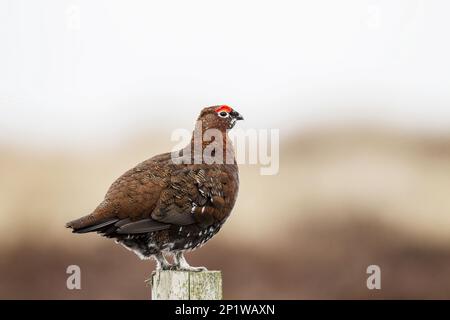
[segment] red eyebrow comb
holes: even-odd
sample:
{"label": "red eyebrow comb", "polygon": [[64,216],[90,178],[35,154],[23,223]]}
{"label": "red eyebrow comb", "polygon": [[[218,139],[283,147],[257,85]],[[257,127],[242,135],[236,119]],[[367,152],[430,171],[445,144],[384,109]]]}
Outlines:
{"label": "red eyebrow comb", "polygon": [[226,105],[222,105],[215,109],[215,112],[218,113],[224,111],[230,113],[232,110],[232,108]]}

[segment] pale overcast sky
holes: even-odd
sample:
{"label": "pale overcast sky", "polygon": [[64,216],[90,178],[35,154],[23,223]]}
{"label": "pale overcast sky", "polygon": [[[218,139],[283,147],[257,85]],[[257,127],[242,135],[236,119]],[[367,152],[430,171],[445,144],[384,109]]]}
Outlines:
{"label": "pale overcast sky", "polygon": [[394,0],[310,1],[184,1],[40,0],[0,0],[0,136],[3,141],[30,141],[42,143],[72,143],[123,136],[141,128],[173,128],[191,125],[201,107],[213,104],[229,104],[245,115],[247,127],[280,127],[287,131],[338,121],[372,122],[393,126],[429,130],[450,130],[450,25],[448,1]]}

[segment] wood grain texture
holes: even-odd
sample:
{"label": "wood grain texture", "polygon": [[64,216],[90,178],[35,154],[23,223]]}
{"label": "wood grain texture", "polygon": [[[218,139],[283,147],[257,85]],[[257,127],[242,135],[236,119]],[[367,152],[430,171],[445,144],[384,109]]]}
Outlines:
{"label": "wood grain texture", "polygon": [[152,300],[222,300],[222,276],[220,271],[186,272],[188,271],[156,271],[152,277]]}

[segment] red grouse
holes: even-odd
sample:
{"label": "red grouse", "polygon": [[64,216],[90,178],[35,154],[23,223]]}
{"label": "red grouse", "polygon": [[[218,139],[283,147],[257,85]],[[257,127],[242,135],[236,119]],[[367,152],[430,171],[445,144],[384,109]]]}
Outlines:
{"label": "red grouse", "polygon": [[[217,233],[230,214],[237,198],[239,185],[238,168],[234,156],[233,146],[228,141],[227,131],[233,127],[237,120],[243,120],[242,116],[230,107],[223,105],[204,108],[201,112],[192,136],[191,143],[178,152],[158,155],[143,162],[126,172],[113,183],[107,192],[104,199],[91,214],[67,223],[67,227],[72,228],[75,233],[97,232],[108,238],[115,238],[118,243],[133,251],[143,259],[153,257],[157,260],[157,269],[196,271],[207,270],[203,267],[190,267],[183,255],[185,251],[194,249],[202,245]],[[174,265],[169,264],[162,253],[174,254]],[[208,132],[215,138],[204,139]]]}

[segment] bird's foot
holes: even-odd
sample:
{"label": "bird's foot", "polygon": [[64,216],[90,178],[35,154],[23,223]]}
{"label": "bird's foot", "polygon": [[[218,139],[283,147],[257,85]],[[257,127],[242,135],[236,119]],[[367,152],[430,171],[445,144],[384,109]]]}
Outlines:
{"label": "bird's foot", "polygon": [[149,278],[143,281],[148,287],[151,283],[153,278],[158,271],[174,270],[178,270],[177,269],[175,265],[166,264],[163,266],[159,267],[152,271],[152,272]]}
{"label": "bird's foot", "polygon": [[182,265],[184,266],[176,265],[167,265],[165,266],[157,269],[153,271],[148,279],[144,280],[144,282],[146,286],[150,286],[152,282],[152,280],[157,271],[166,271],[168,270],[173,271],[198,272],[207,271],[209,270],[206,267],[202,266],[198,267],[194,267],[189,265]]}
{"label": "bird's foot", "polygon": [[175,270],[180,271],[196,272],[207,271],[207,268],[202,266],[198,267],[188,266],[180,266]]}
{"label": "bird's foot", "polygon": [[177,268],[175,270],[181,271],[196,272],[207,271],[207,268],[202,266],[200,267],[193,267],[189,265],[184,256],[182,251],[179,251],[174,254],[174,264],[173,266]]}
{"label": "bird's foot", "polygon": [[160,269],[155,269],[157,270],[153,270],[152,273],[151,273],[149,278],[144,280],[144,282],[146,286],[150,286],[152,284],[152,280],[156,273],[156,272],[162,270]]}
{"label": "bird's foot", "polygon": [[165,258],[161,252],[160,252],[152,256],[156,261],[156,269],[151,273],[150,278],[145,280],[146,285],[150,285],[154,276],[155,276],[156,272],[160,271],[169,270],[173,270],[174,265],[170,264]]}

